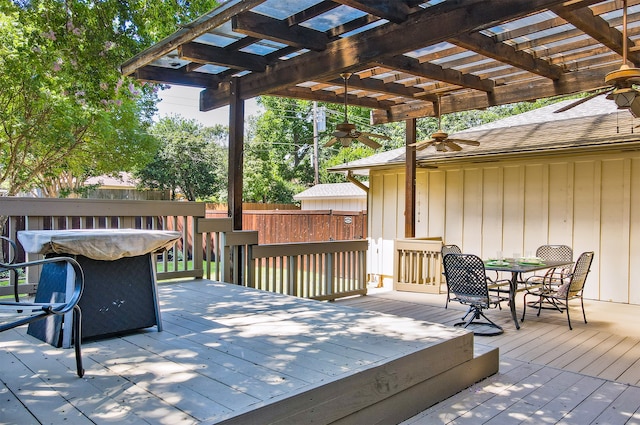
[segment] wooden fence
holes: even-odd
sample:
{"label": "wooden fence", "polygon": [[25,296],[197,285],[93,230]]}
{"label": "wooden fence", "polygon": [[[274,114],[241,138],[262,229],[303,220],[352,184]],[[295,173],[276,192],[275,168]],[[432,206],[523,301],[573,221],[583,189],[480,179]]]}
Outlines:
{"label": "wooden fence", "polygon": [[[302,210],[244,210],[243,215],[243,230],[252,230],[259,231],[259,244],[316,242],[367,239],[367,211]],[[207,210],[207,217],[211,218],[220,217],[226,217],[226,212]]]}

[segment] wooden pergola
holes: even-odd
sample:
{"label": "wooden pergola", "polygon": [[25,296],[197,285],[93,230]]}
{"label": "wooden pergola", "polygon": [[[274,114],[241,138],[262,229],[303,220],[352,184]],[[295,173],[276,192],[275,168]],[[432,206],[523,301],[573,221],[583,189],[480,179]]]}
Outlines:
{"label": "wooden pergola", "polygon": [[[123,64],[121,72],[144,81],[201,87],[200,108],[204,112],[230,104],[229,203],[235,230],[242,227],[242,166],[244,101],[262,94],[339,103],[344,101],[344,89],[340,73],[354,73],[349,80],[348,103],[373,109],[371,116],[373,124],[406,120],[407,153],[405,235],[409,237],[415,235],[415,148],[407,146],[416,141],[416,118],[434,116],[438,105],[442,114],[599,89],[605,86],[604,75],[621,67],[623,50],[623,4],[622,0],[312,0],[230,0]],[[640,0],[628,0],[628,60],[631,66],[640,65],[640,52],[635,43],[640,33]]]}

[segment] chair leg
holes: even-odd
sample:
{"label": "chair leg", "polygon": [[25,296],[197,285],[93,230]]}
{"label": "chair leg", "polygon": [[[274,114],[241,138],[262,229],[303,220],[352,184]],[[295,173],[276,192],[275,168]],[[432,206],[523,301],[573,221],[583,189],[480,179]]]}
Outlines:
{"label": "chair leg", "polygon": [[584,321],[585,325],[587,322],[586,315],[584,307],[583,297],[581,295],[580,297],[582,310],[583,314]]}
{"label": "chair leg", "polygon": [[571,329],[572,331],[572,326],[571,324],[569,311],[568,304],[566,308],[568,323],[570,331]]}
{"label": "chair leg", "polygon": [[447,295],[446,299],[445,308],[446,309],[448,308],[448,304],[450,300],[450,294],[447,288]]}
{"label": "chair leg", "polygon": [[[498,335],[503,333],[503,328],[491,320],[483,313],[481,309],[471,305],[469,312],[463,317],[463,321],[454,324],[454,326],[461,326],[465,328],[469,327],[472,323],[489,326],[497,329],[497,332],[480,332],[474,331],[474,335],[485,336],[493,336]],[[475,320],[483,317],[486,322],[474,322]],[[473,316],[465,322],[464,319],[470,314]]]}
{"label": "chair leg", "polygon": [[80,307],[77,304],[74,308],[73,320],[73,324],[74,342],[76,362],[77,372],[78,376],[82,378],[85,372],[83,367],[81,349],[81,320],[82,316]]}
{"label": "chair leg", "polygon": [[544,296],[541,291],[538,303],[538,309],[537,316],[539,317],[541,313],[543,300]]}

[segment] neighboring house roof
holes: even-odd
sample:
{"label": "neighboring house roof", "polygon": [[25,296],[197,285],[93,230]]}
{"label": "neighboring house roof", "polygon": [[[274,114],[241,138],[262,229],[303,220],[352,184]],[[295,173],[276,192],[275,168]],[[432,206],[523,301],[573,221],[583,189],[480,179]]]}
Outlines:
{"label": "neighboring house roof", "polygon": [[125,172],[119,172],[117,177],[109,175],[105,175],[93,177],[90,178],[85,181],[85,185],[98,185],[102,188],[119,189],[135,189],[137,185],[137,180],[133,178],[132,174]]}
{"label": "neighboring house roof", "polygon": [[344,198],[355,199],[359,198],[366,199],[366,192],[354,184],[350,183],[332,183],[330,184],[318,184],[294,196],[294,200],[297,200],[330,199]]}
{"label": "neighboring house roof", "polygon": [[[618,110],[614,102],[603,96],[599,96],[564,112],[555,113],[558,109],[576,100],[568,100],[449,135],[450,138],[470,139],[480,142],[480,147],[463,146],[463,150],[458,152],[436,152],[434,146],[415,153],[417,164],[430,165],[445,162],[483,158],[497,159],[498,157],[531,154],[548,154],[570,150],[577,151],[587,148],[592,151],[597,148],[610,149],[612,144],[623,145],[640,143],[640,130],[633,128],[638,124],[628,110]],[[330,171],[343,172],[349,170],[365,171],[371,168],[395,165],[405,163],[405,148],[403,147],[331,168]]]}

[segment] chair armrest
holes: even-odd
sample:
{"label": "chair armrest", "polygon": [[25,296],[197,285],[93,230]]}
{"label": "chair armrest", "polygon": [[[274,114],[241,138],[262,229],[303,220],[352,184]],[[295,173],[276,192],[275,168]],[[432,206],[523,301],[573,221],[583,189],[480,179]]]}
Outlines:
{"label": "chair armrest", "polygon": [[[16,243],[12,240],[4,236],[0,236],[0,244],[3,241],[7,242],[11,247],[10,252],[10,256],[6,260],[8,265],[15,261],[15,257],[17,253],[17,247]],[[4,253],[4,246],[0,246],[0,252],[3,254],[0,257],[0,270],[4,267],[5,262]]]}
{"label": "chair armrest", "polygon": [[64,262],[72,266],[74,273],[74,287],[73,292],[69,300],[64,303],[52,303],[48,304],[44,303],[0,302],[0,305],[11,306],[23,306],[27,307],[36,305],[48,312],[55,314],[65,314],[73,309],[79,301],[84,288],[84,275],[81,266],[75,259],[68,257],[54,257],[44,259],[20,263],[4,263],[0,262],[0,269],[11,270],[21,269],[26,267],[39,266],[44,264]]}

